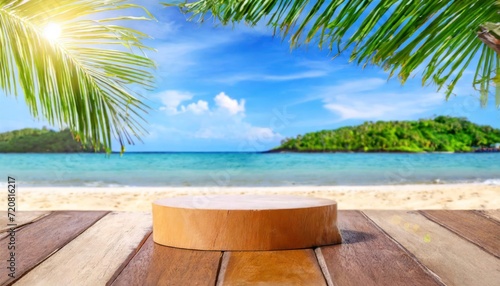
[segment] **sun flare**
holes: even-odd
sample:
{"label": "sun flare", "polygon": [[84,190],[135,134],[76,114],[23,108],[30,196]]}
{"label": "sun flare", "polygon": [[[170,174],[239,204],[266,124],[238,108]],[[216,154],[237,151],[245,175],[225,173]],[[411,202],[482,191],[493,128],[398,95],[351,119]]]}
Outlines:
{"label": "sun flare", "polygon": [[54,40],[58,39],[61,34],[61,27],[59,24],[53,23],[48,23],[45,27],[43,33],[46,38],[50,40]]}

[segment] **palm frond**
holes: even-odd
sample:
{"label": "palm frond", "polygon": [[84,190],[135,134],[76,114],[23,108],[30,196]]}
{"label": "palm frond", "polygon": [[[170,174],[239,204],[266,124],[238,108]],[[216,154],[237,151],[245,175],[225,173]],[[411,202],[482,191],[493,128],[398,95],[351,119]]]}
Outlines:
{"label": "palm frond", "polygon": [[[70,128],[74,135],[86,144],[88,139],[96,150],[103,148],[110,152],[113,135],[122,144],[133,143],[133,137],[139,138],[145,131],[142,125],[146,122],[143,117],[148,108],[140,99],[141,95],[135,91],[151,88],[153,84],[152,70],[155,63],[138,51],[149,48],[141,43],[148,36],[136,30],[119,25],[123,22],[152,19],[151,15],[144,9],[145,17],[127,16],[113,18],[109,16],[111,11],[117,10],[121,12],[130,9],[143,9],[142,7],[130,4],[123,0],[94,1],[90,0],[60,0],[56,1],[34,0],[27,1],[17,0],[0,0],[0,87],[9,95],[23,95],[31,113],[37,118],[45,118],[50,124]],[[61,36],[52,41],[44,35],[44,29],[50,22],[61,26]]]}
{"label": "palm frond", "polygon": [[[179,4],[183,12],[196,16],[202,21],[208,16],[213,16],[215,20],[225,24],[243,21],[249,24],[254,25],[267,17],[267,24],[275,29],[275,33],[285,37],[289,36],[292,47],[315,41],[321,47],[327,46],[330,50],[350,53],[350,59],[361,65],[372,64],[380,66],[389,71],[391,76],[397,75],[403,83],[417,72],[422,69],[423,84],[430,82],[437,84],[439,90],[444,89],[447,98],[451,95],[458,81],[473,62],[479,59],[472,85],[482,94],[483,104],[490,91],[492,79],[497,75],[499,55],[480,40],[477,33],[481,31],[481,25],[489,22],[500,23],[499,9],[496,4],[497,0],[470,1],[454,0],[437,0],[433,1],[411,0],[381,0],[377,1],[351,0],[312,1],[308,0],[202,0],[196,2]],[[500,105],[499,96],[496,105]]]}

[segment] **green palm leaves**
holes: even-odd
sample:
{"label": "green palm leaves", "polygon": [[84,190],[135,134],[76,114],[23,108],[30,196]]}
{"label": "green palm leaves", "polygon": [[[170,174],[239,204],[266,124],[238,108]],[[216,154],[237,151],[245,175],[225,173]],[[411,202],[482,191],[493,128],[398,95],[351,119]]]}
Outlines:
{"label": "green palm leaves", "polygon": [[[146,57],[134,52],[149,48],[142,44],[142,40],[148,36],[140,32],[118,24],[124,21],[152,19],[146,10],[141,10],[146,17],[125,17],[108,18],[111,12],[118,9],[122,14],[124,9],[141,7],[129,4],[121,0],[98,1],[88,0],[60,0],[56,1],[36,0],[25,1],[19,0],[0,0],[0,87],[8,94],[23,94],[26,102],[33,116],[47,119],[50,124],[69,128],[84,144],[88,139],[95,149],[103,148],[110,152],[113,135],[117,138],[122,146],[125,142],[132,143],[134,137],[139,138],[145,131],[142,125],[144,121],[143,116],[148,107],[139,100],[140,95],[137,90],[152,87],[153,77],[151,73],[154,63]],[[61,28],[61,35],[56,40],[44,34],[44,28],[48,26]]]}
{"label": "green palm leaves", "polygon": [[[202,0],[193,3],[181,4],[183,11],[204,17],[205,13],[210,13],[223,24],[242,21],[254,24],[268,16],[268,24],[284,37],[289,35],[292,48],[302,43],[309,43],[314,40],[321,47],[327,46],[330,50],[350,53],[351,60],[361,64],[373,64],[378,65],[389,71],[391,76],[397,75],[403,83],[417,72],[422,72],[423,84],[434,82],[440,90],[444,88],[447,98],[451,95],[455,86],[466,70],[472,65],[475,70],[473,85],[481,93],[481,102],[485,105],[492,83],[498,82],[499,55],[479,39],[478,32],[484,32],[484,24],[488,22],[500,23],[499,9],[496,5],[497,0],[469,1],[451,0],[381,0],[377,1],[357,0],[318,0],[314,1],[304,0]],[[500,94],[497,87],[496,105],[500,107]]]}

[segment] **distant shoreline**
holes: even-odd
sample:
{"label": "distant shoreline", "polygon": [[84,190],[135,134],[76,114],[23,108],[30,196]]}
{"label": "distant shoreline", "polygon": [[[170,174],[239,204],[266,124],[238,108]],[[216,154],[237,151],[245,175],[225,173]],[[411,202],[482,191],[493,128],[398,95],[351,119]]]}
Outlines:
{"label": "distant shoreline", "polygon": [[357,154],[362,153],[377,153],[400,154],[468,154],[473,153],[471,154],[482,153],[499,153],[500,150],[496,151],[439,151],[434,151],[430,152],[426,151],[417,152],[399,151],[386,151],[382,150],[372,151],[328,151],[310,150],[306,151],[288,150],[269,150],[261,152],[266,154],[279,153],[336,153],[347,153],[345,154],[353,153]]}
{"label": "distant shoreline", "polygon": [[[127,151],[123,153],[119,151],[113,151],[109,154],[184,154],[219,154],[232,154],[230,153],[239,154],[286,154],[301,153],[305,154],[312,153],[325,153],[360,154],[366,153],[367,154],[443,154],[466,154],[489,153],[500,153],[500,151],[471,151],[467,152],[463,151],[434,151],[430,152],[426,151],[418,152],[396,151],[325,151],[317,151],[313,150],[307,151],[281,150],[267,150],[265,151]],[[108,153],[102,152],[0,152],[0,154],[76,154],[94,154],[105,155]]]}

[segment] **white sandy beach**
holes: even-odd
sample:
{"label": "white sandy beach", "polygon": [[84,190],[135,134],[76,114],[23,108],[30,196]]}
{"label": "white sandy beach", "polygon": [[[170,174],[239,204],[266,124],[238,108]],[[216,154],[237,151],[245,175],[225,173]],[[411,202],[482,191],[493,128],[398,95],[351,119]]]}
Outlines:
{"label": "white sandy beach", "polygon": [[[19,186],[17,190],[17,202],[18,210],[105,210],[128,211],[150,211],[152,202],[159,198],[190,195],[206,196],[206,199],[221,194],[284,194],[289,195],[312,196],[337,200],[339,209],[399,209],[403,210],[420,209],[500,209],[500,185],[472,184],[434,184],[430,185],[401,185],[379,186],[331,186],[263,187],[128,187],[93,188],[81,187],[50,187],[31,188]],[[0,202],[6,206],[6,196],[2,196]]]}

